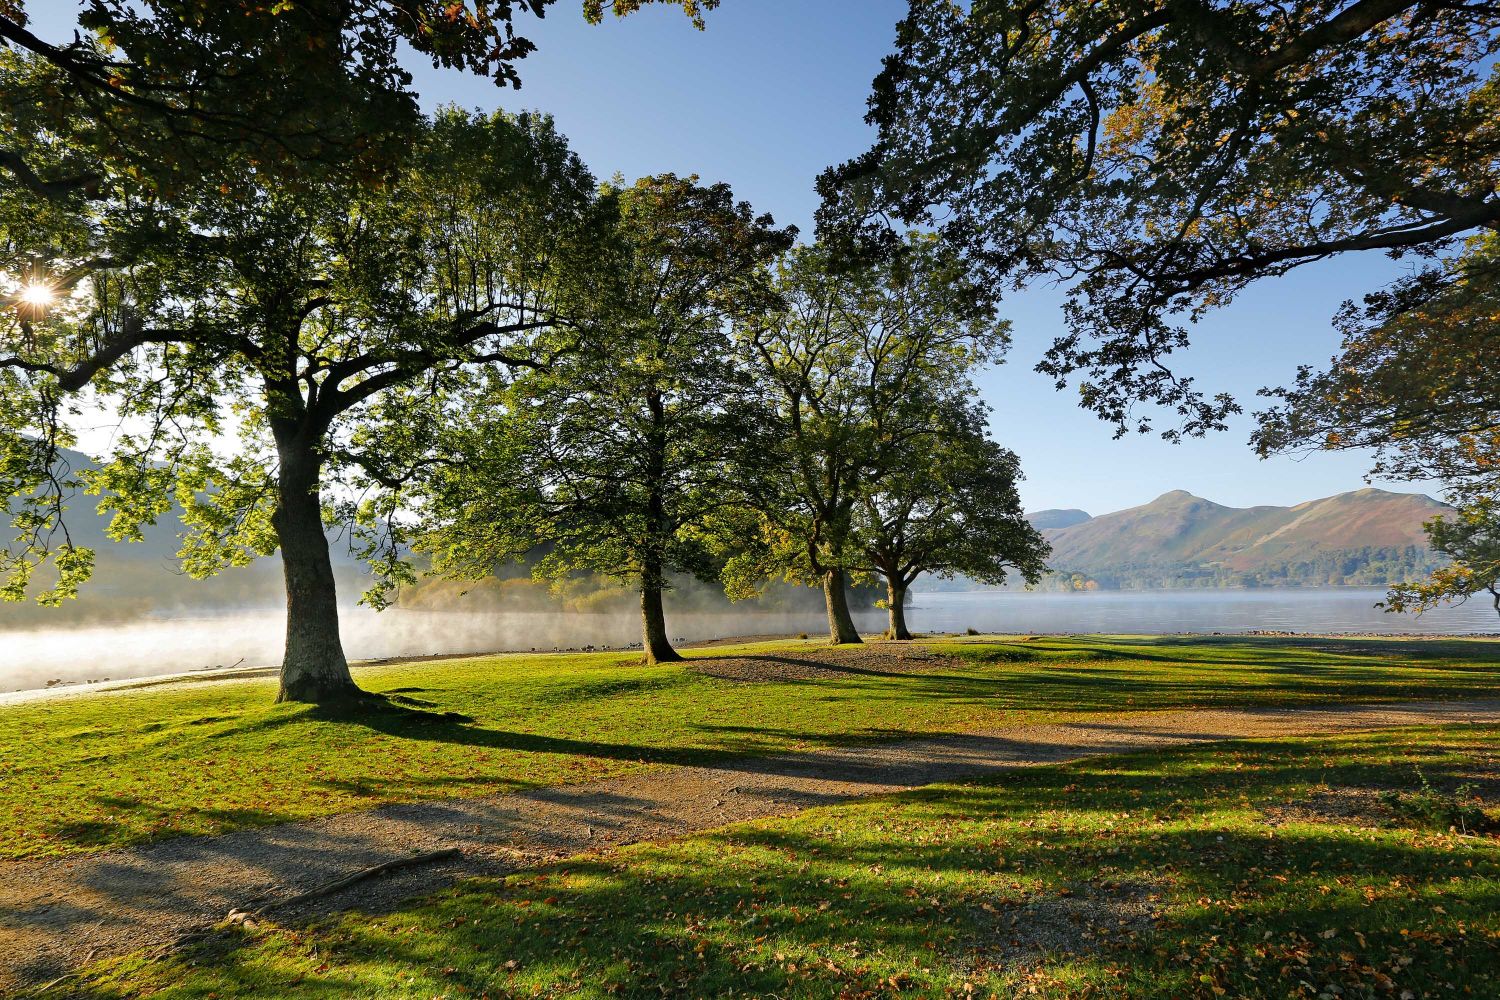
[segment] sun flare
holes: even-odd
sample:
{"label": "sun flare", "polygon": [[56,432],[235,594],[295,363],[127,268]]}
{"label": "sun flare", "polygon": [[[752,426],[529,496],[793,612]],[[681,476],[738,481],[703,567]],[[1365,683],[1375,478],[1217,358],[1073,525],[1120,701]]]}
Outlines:
{"label": "sun flare", "polygon": [[36,308],[43,308],[52,304],[57,296],[54,289],[45,284],[34,282],[24,286],[18,294],[18,300],[23,304]]}

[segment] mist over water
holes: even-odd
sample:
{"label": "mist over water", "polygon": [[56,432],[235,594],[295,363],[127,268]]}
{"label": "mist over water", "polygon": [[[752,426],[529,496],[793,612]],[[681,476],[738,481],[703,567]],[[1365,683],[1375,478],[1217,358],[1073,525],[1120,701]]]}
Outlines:
{"label": "mist over water", "polygon": [[[280,609],[166,617],[120,622],[0,631],[0,692],[44,688],[51,682],[66,684],[147,677],[202,670],[279,664],[284,640],[285,614]],[[624,647],[639,643],[640,625],[636,615],[547,612],[430,612],[394,608],[378,613],[364,607],[350,606],[340,609],[341,632],[346,655],[353,660],[459,653]],[[826,619],[818,613],[690,612],[669,615],[668,626],[672,639],[691,641],[741,635],[819,634],[827,630]],[[883,613],[856,614],[860,629],[878,630],[884,627]]]}
{"label": "mist over water", "polygon": [[[1081,594],[998,592],[916,594],[907,620],[918,632],[1067,632],[1138,633],[1282,631],[1314,632],[1479,634],[1500,632],[1500,619],[1486,601],[1421,615],[1388,615],[1373,607],[1385,592],[1372,589],[1243,591],[1100,592]],[[0,692],[190,672],[278,664],[283,644],[284,614],[280,609],[165,616],[117,623],[77,624],[51,628],[0,628]],[[350,660],[458,653],[625,647],[639,643],[639,620],[634,614],[587,614],[556,612],[435,612],[395,608],[380,613],[352,605],[341,610],[342,637]],[[669,611],[668,626],[673,640],[688,641],[747,635],[823,634],[827,621],[817,612]],[[880,632],[886,624],[883,612],[867,611],[855,615],[861,631]]]}

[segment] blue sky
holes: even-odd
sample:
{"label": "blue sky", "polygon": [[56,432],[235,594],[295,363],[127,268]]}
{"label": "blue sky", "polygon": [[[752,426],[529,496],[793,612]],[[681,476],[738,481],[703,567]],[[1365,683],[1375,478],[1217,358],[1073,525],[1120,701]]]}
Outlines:
{"label": "blue sky", "polygon": [[[726,0],[700,33],[674,8],[652,8],[593,28],[582,21],[578,0],[560,0],[544,20],[523,25],[540,50],[522,63],[523,90],[500,90],[484,78],[412,65],[426,107],[450,102],[481,108],[536,109],[550,113],[597,176],[633,178],[666,170],[730,183],[740,197],[811,234],[815,178],[822,169],[864,150],[871,136],[862,119],[870,82],[891,45],[906,0]],[[1010,362],[980,377],[996,439],[1019,453],[1028,478],[1022,492],[1028,508],[1081,507],[1095,514],[1143,503],[1168,490],[1183,489],[1228,505],[1289,504],[1363,487],[1364,456],[1319,454],[1260,462],[1246,446],[1253,420],[1243,416],[1225,433],[1176,445],[1136,436],[1113,440],[1111,429],[1077,407],[1072,391],[1060,393],[1031,368],[1062,328],[1057,290],[1038,287],[1008,298],[1001,310],[1015,325]],[[1231,391],[1253,410],[1256,388],[1289,382],[1299,364],[1324,364],[1338,345],[1329,320],[1342,301],[1365,293],[1400,273],[1400,266],[1377,254],[1322,263],[1259,285],[1232,307],[1209,315],[1195,332],[1195,348],[1178,363],[1206,389]],[[76,8],[58,0],[28,3],[42,37],[56,38]],[[1421,485],[1398,484],[1390,488],[1416,491]]]}

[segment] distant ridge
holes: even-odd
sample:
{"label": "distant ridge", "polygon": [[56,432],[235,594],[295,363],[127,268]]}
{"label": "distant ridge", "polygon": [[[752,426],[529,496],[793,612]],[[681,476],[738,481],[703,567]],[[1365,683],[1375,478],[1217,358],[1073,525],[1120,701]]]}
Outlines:
{"label": "distant ridge", "polygon": [[1422,523],[1452,509],[1429,496],[1367,488],[1292,506],[1227,507],[1177,489],[1143,505],[1095,517],[1073,510],[1044,510],[1026,516],[1052,543],[1053,586],[1096,588],[1385,585],[1428,573],[1440,561],[1427,549]]}
{"label": "distant ridge", "polygon": [[1090,520],[1091,516],[1087,512],[1077,509],[1048,509],[1025,514],[1027,520],[1035,527],[1039,529],[1058,529],[1070,527]]}
{"label": "distant ridge", "polygon": [[[135,543],[116,542],[107,536],[108,519],[97,514],[99,499],[76,490],[66,500],[66,523],[72,543],[95,550],[95,574],[81,589],[79,597],[58,608],[41,608],[32,603],[0,603],[0,628],[45,626],[87,621],[127,621],[153,614],[277,607],[285,602],[279,553],[245,567],[231,568],[207,580],[195,580],[182,573],[176,555],[186,528],[175,503],[154,524],[142,525],[143,540]],[[364,568],[349,553],[349,545],[334,543],[331,553],[341,589],[352,599],[363,587]],[[96,466],[92,459],[79,452],[60,448],[59,473],[66,475]],[[55,578],[44,569],[33,594]]]}

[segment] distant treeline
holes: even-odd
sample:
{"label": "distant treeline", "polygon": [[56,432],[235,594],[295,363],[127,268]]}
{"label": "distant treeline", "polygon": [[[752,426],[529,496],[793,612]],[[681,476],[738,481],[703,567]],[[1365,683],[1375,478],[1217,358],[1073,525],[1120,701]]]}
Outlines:
{"label": "distant treeline", "polygon": [[[491,575],[475,582],[428,575],[401,589],[396,604],[405,609],[434,611],[559,612],[579,614],[617,614],[638,612],[639,593],[628,584],[597,574],[578,572],[557,580],[538,579],[532,574],[536,563],[552,549],[543,544],[522,560],[495,567]],[[666,596],[674,610],[698,612],[814,612],[824,610],[823,595],[815,588],[778,581],[768,583],[757,596],[732,602],[721,589],[683,574],[671,574]],[[848,587],[850,609],[860,611],[872,610],[884,595],[883,589],[869,581],[853,580]]]}
{"label": "distant treeline", "polygon": [[[520,575],[494,576],[475,582],[428,576],[401,591],[397,606],[412,610],[449,611],[562,612],[580,614],[621,614],[638,612],[639,594],[628,585],[592,574],[579,574],[554,583]],[[778,582],[767,585],[762,595],[733,603],[719,590],[684,576],[674,576],[666,597],[673,610],[701,612],[815,612],[823,610],[822,592],[808,587]],[[854,611],[871,610],[884,593],[870,584],[850,584],[847,602]]]}
{"label": "distant treeline", "polygon": [[1251,588],[1268,587],[1389,586],[1425,577],[1446,561],[1424,546],[1386,547],[1367,546],[1318,554],[1311,558],[1264,565],[1247,569],[1235,569],[1221,565],[1166,562],[1127,563],[1105,567],[1061,569],[1045,576],[1038,589],[1054,592],[1099,590]]}

